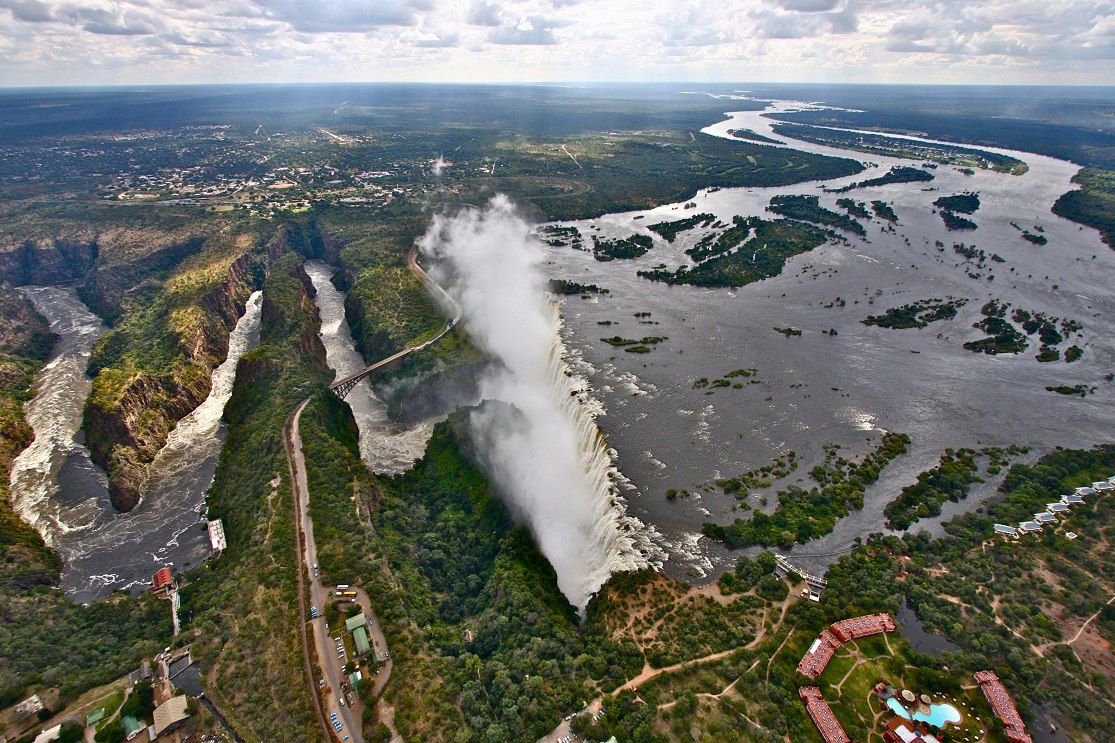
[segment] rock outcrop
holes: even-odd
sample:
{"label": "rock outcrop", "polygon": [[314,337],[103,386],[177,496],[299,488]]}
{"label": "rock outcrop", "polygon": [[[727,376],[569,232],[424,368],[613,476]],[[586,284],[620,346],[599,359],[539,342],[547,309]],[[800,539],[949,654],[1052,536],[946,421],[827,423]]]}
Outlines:
{"label": "rock outcrop", "polygon": [[[93,391],[86,404],[84,426],[92,459],[108,472],[111,501],[116,509],[127,512],[138,504],[149,466],[179,420],[203,402],[210,392],[212,371],[227,356],[229,336],[251,292],[258,287],[273,258],[285,251],[285,241],[278,235],[264,245],[248,245],[227,267],[219,281],[192,302],[169,311],[161,341],[174,349],[174,359],[156,368],[143,368],[124,361],[97,370]],[[135,341],[127,336],[118,342],[124,344]]]}

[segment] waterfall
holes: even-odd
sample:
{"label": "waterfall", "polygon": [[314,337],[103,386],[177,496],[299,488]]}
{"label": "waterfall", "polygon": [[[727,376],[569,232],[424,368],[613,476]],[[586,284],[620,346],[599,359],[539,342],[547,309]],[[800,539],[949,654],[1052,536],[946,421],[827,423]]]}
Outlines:
{"label": "waterfall", "polygon": [[602,409],[589,395],[587,380],[576,375],[567,361],[561,335],[562,323],[557,305],[549,300],[539,266],[545,250],[507,198],[498,196],[483,209],[436,217],[418,245],[431,260],[434,277],[461,308],[463,321],[472,340],[499,363],[480,381],[481,398],[507,404],[485,405],[473,412],[469,420],[480,460],[513,514],[530,528],[541,551],[555,569],[559,587],[571,603],[583,611],[591,597],[615,571],[661,565],[662,555],[653,531],[628,514],[616,483],[621,477],[593,413]]}
{"label": "waterfall", "polygon": [[660,568],[666,557],[655,530],[627,512],[626,502],[616,482],[625,481],[616,464],[616,451],[609,446],[597,423],[597,417],[603,410],[603,405],[593,398],[588,380],[574,372],[568,361],[561,331],[563,326],[559,305],[551,300],[548,309],[555,340],[551,348],[551,367],[550,376],[555,399],[562,413],[572,421],[577,434],[578,447],[595,508],[593,515],[594,530],[592,542],[597,548],[601,563],[585,577],[584,588],[587,594],[595,593],[613,573],[640,569],[648,567]]}

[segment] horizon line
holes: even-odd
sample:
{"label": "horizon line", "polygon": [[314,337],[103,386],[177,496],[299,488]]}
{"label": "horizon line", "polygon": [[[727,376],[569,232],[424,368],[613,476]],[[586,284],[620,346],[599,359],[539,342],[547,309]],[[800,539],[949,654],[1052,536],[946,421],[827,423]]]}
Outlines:
{"label": "horizon line", "polygon": [[312,82],[286,81],[142,83],[76,84],[72,83],[24,85],[0,85],[0,93],[42,90],[60,91],[188,88],[207,87],[231,88],[248,86],[265,87],[322,87],[348,85],[367,86],[446,86],[533,87],[589,87],[612,86],[635,87],[666,86],[694,86],[717,87],[744,85],[767,86],[860,87],[923,87],[979,89],[996,88],[1066,88],[1106,90],[1115,91],[1115,85],[1106,85],[1083,83],[961,83],[935,82],[842,82],[820,81],[742,81],[726,82],[694,81],[585,81],[490,81],[368,80],[336,80]]}

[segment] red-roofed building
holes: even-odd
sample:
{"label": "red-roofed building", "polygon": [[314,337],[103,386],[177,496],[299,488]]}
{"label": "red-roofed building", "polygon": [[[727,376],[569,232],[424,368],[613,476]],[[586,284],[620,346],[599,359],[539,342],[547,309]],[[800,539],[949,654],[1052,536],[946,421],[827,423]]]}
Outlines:
{"label": "red-roofed building", "polygon": [[974,677],[992,708],[994,713],[1003,723],[1007,739],[1013,743],[1032,743],[1031,737],[1026,733],[1024,724],[1011,698],[998,677],[993,671],[986,670],[975,673]]}
{"label": "red-roofed building", "polygon": [[837,720],[817,687],[800,687],[799,695],[805,704],[807,711],[824,739],[828,743],[851,743],[850,739]]}
{"label": "red-roofed building", "polygon": [[830,628],[832,633],[841,643],[860,638],[895,631],[896,627],[894,620],[889,614],[882,613],[843,620],[832,624]]}
{"label": "red-roofed building", "polygon": [[813,643],[800,662],[797,668],[798,672],[812,680],[822,673],[835,652],[841,645],[840,641],[827,630],[824,630]]}
{"label": "red-roofed building", "polygon": [[162,567],[154,574],[152,591],[157,592],[165,591],[174,588],[174,581],[169,567]]}

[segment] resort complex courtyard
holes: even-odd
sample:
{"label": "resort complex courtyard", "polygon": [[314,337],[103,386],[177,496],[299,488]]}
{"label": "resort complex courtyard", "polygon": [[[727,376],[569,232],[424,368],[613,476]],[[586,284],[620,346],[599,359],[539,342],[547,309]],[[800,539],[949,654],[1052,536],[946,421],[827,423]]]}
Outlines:
{"label": "resort complex courtyard", "polygon": [[933,657],[913,650],[905,639],[895,633],[895,621],[885,613],[838,621],[822,631],[809,647],[798,666],[798,672],[814,683],[800,688],[798,693],[825,743],[846,743],[851,741],[844,728],[870,730],[868,740],[889,743],[931,743],[991,741],[1029,742],[1029,738],[1006,690],[992,671],[982,671],[971,677],[950,670]]}

